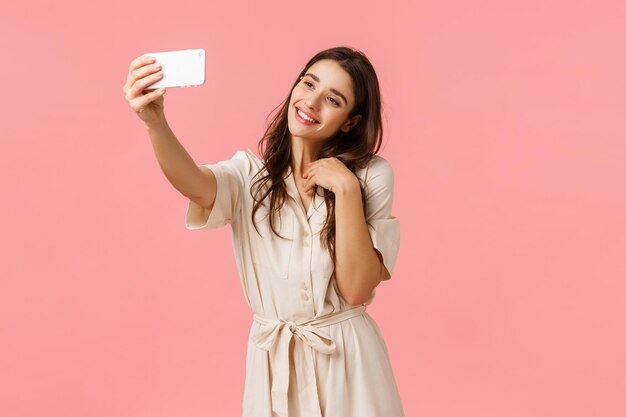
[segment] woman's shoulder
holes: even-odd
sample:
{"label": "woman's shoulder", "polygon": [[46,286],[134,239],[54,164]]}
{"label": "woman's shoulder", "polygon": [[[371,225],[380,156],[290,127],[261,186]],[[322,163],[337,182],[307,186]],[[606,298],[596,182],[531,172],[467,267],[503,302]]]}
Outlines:
{"label": "woman's shoulder", "polygon": [[262,161],[260,157],[258,157],[249,147],[245,149],[247,150],[240,150],[240,152],[242,152],[246,154],[248,158],[256,163],[262,164]]}
{"label": "woman's shoulder", "polygon": [[371,178],[383,175],[384,176],[393,177],[393,169],[391,164],[383,157],[379,155],[375,154],[368,161],[363,167],[357,169],[356,175],[366,181]]}
{"label": "woman's shoulder", "polygon": [[261,159],[249,148],[245,149],[236,150],[229,161],[237,165],[237,170],[244,171],[247,176],[251,176],[261,169],[263,165]]}

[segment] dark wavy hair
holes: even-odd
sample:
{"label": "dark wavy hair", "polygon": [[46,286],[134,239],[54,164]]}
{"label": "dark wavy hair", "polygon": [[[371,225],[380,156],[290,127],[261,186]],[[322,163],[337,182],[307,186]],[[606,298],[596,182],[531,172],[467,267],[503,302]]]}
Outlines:
{"label": "dark wavy hair", "polygon": [[[383,132],[381,114],[382,106],[378,79],[372,64],[363,53],[355,49],[341,46],[323,50],[312,57],[297,76],[286,99],[271,112],[268,118],[278,109],[258,145],[259,154],[262,155],[263,167],[255,176],[260,176],[253,183],[251,188],[256,188],[252,194],[254,201],[252,213],[252,219],[255,229],[259,232],[254,219],[256,211],[266,197],[270,196],[269,219],[272,232],[284,239],[274,228],[274,217],[277,212],[280,216],[280,210],[287,197],[285,181],[290,169],[291,153],[291,134],[288,128],[288,115],[291,93],[302,77],[316,61],[328,59],[335,61],[351,76],[355,99],[355,104],[347,119],[359,114],[363,116],[356,125],[347,133],[340,129],[322,145],[318,158],[336,157],[353,173],[360,168],[364,168],[379,150],[381,145]],[[327,217],[320,234],[322,247],[327,249],[335,263],[335,196],[332,192],[321,187],[324,192],[324,197],[327,208]],[[363,181],[359,179],[363,207],[366,219],[366,198]],[[315,185],[315,193],[319,186]]]}

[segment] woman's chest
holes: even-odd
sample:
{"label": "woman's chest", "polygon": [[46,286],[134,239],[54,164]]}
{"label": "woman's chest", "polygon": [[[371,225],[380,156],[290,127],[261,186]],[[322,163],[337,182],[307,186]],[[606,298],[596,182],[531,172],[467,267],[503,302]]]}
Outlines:
{"label": "woman's chest", "polygon": [[313,199],[314,194],[312,189],[308,193],[304,191],[304,183],[302,179],[296,178],[295,177],[295,181],[297,193],[300,199],[298,203],[302,205],[302,209],[305,215],[309,212]]}
{"label": "woman's chest", "polygon": [[[322,277],[329,276],[329,266],[332,270],[330,256],[322,247],[320,236],[326,217],[324,198],[316,198],[301,191],[297,196],[301,201],[288,197],[279,211],[275,212],[274,219],[270,222],[270,211],[267,207],[269,200],[258,206],[253,221],[251,216],[253,201],[247,201],[244,207],[237,232],[243,240],[242,244],[249,245],[249,254],[252,262],[273,270],[275,276],[286,279],[290,276],[308,276],[312,275]],[[308,210],[303,210],[302,204],[307,204]]]}

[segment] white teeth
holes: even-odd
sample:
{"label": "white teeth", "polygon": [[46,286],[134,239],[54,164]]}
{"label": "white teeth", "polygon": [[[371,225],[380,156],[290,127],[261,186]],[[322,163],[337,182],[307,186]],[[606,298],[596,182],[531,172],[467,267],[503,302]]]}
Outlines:
{"label": "white teeth", "polygon": [[314,120],[309,117],[298,109],[297,110],[299,115],[304,119],[311,122],[314,122]]}

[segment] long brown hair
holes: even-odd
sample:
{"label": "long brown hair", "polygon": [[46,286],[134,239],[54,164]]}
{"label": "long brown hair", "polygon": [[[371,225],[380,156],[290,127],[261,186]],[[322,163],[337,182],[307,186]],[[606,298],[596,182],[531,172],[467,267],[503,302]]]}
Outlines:
{"label": "long brown hair", "polygon": [[[355,105],[347,118],[362,114],[361,120],[347,133],[339,129],[335,135],[324,143],[320,150],[318,158],[336,157],[353,173],[360,168],[364,168],[379,150],[382,142],[381,98],[378,79],[374,69],[367,57],[361,52],[349,47],[335,47],[319,52],[308,61],[295,80],[286,99],[271,112],[278,110],[258,144],[258,148],[263,160],[263,168],[255,176],[260,176],[252,185],[255,191],[250,190],[254,200],[252,218],[255,229],[259,232],[254,217],[264,199],[270,194],[269,218],[271,231],[281,238],[274,228],[274,213],[280,214],[280,210],[287,196],[285,180],[290,169],[291,153],[291,134],[288,128],[288,115],[291,93],[302,77],[313,64],[319,60],[328,59],[336,61],[351,77],[354,90]],[[324,193],[324,199],[327,206],[327,217],[320,234],[322,247],[329,251],[331,257],[335,262],[335,219],[334,210],[335,196],[332,192],[321,187]],[[366,206],[366,197],[362,180],[359,179],[364,213]],[[268,173],[261,177],[263,172]]]}

